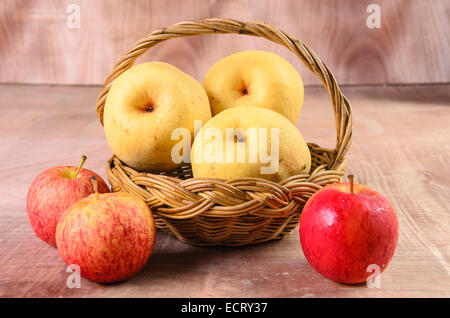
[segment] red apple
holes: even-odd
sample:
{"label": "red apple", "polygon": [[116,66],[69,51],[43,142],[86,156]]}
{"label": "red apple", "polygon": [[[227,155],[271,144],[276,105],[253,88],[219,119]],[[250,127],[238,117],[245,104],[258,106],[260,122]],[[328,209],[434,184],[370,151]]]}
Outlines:
{"label": "red apple", "polygon": [[152,252],[156,234],[156,229],[153,217],[149,207],[145,202],[133,194],[121,192],[101,194],[96,193],[79,201],[68,208],[62,216],[57,226],[56,239],[58,250],[62,258],[68,265],[75,264],[79,266],[81,276],[93,281],[101,283],[107,283],[121,281],[129,278],[139,271],[147,262]]}
{"label": "red apple", "polygon": [[57,222],[64,211],[71,205],[81,199],[93,193],[94,189],[90,177],[95,176],[99,179],[98,191],[103,193],[109,191],[107,184],[95,173],[82,167],[87,157],[83,155],[79,167],[69,166],[59,166],[50,168],[40,173],[32,183],[28,191],[26,208],[30,223],[37,236],[44,241],[51,245],[56,246],[55,237]]}
{"label": "red apple", "polygon": [[367,272],[368,266],[372,264],[378,265],[381,273],[387,266],[393,255],[396,247],[398,236],[398,222],[396,214],[391,204],[385,197],[373,190],[363,185],[353,183],[353,176],[349,176],[350,183],[340,183],[327,186],[315,193],[308,201],[301,215],[299,228],[301,245],[305,256],[310,265],[317,271],[329,279],[343,283],[358,283],[365,282],[372,271]]}

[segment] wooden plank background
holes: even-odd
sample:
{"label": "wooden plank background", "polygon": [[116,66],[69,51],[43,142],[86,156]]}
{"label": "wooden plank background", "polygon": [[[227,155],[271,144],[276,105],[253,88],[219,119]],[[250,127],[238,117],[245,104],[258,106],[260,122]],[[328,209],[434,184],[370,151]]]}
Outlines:
{"label": "wooden plank background", "polygon": [[[248,21],[264,21],[290,33],[313,49],[330,68],[340,84],[421,83],[450,83],[450,75],[448,18],[450,13],[450,1],[446,0],[334,0],[192,0],[174,1],[70,0],[55,1],[49,0],[1,0],[0,8],[0,83],[73,84],[101,84],[117,60],[139,39],[154,30],[180,21],[202,19],[212,17],[227,17]],[[312,74],[287,50],[263,39],[232,35],[210,35],[205,36],[170,40],[155,47],[140,60],[161,60],[174,64],[200,81],[211,65],[228,54],[245,49],[260,49],[273,51],[288,59],[297,67],[306,84],[319,84]],[[365,24],[370,13],[365,12],[370,3],[379,4],[381,9],[381,28],[370,29]],[[73,3],[80,4],[80,29],[67,28],[67,6]]]}
{"label": "wooden plank background", "polygon": [[[277,297],[450,297],[450,210],[450,180],[448,119],[450,115],[450,85],[437,85],[344,87],[344,93],[354,106],[354,138],[347,157],[346,174],[354,174],[357,182],[364,184],[386,196],[392,203],[398,215],[400,233],[397,248],[392,261],[382,275],[381,288],[367,288],[365,284],[347,285],[334,283],[314,271],[302,254],[297,228],[280,241],[238,248],[193,247],[183,243],[170,236],[158,231],[155,248],[149,262],[141,272],[126,282],[111,285],[97,284],[82,278],[81,288],[68,288],[66,266],[56,250],[35,237],[26,214],[26,198],[28,187],[40,171],[56,165],[77,165],[82,153],[88,156],[85,167],[98,173],[106,179],[105,163],[111,155],[94,108],[94,101],[101,87],[46,86],[28,85],[0,85],[0,181],[0,287],[0,297]],[[305,105],[297,125],[308,142],[314,142],[325,147],[333,147],[335,139],[335,121],[327,92],[321,87],[306,87]]]}

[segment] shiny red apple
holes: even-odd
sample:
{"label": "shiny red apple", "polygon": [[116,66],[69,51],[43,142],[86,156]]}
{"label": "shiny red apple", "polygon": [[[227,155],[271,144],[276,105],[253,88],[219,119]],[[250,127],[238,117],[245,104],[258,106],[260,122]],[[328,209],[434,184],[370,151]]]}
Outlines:
{"label": "shiny red apple", "polygon": [[129,278],[138,272],[147,262],[151,254],[154,245],[156,233],[156,226],[150,208],[143,200],[132,194],[123,192],[101,194],[95,193],[79,201],[68,208],[61,217],[57,225],[56,238],[58,250],[62,258],[68,265],[75,264],[79,266],[81,276],[93,281],[101,283],[107,283],[121,281]]}
{"label": "shiny red apple", "polygon": [[327,186],[318,191],[310,198],[305,206],[301,215],[299,228],[301,245],[305,256],[310,265],[318,272],[332,280],[343,283],[358,283],[365,282],[373,270],[368,270],[368,265],[379,266],[379,274],[387,267],[394,253],[398,237],[398,222],[396,214],[390,202],[382,195],[364,185],[353,183],[353,176],[349,176],[350,183],[340,183]]}
{"label": "shiny red apple", "polygon": [[39,174],[29,187],[26,207],[29,220],[32,227],[35,232],[36,236],[51,245],[56,246],[55,236],[56,228],[59,218],[66,209],[74,203],[83,198],[93,193],[94,189],[90,177],[94,176],[99,180],[98,185],[98,190],[100,193],[109,192],[107,184],[95,173],[82,167],[87,157],[83,155],[79,167],[71,166],[58,166],[47,169]]}

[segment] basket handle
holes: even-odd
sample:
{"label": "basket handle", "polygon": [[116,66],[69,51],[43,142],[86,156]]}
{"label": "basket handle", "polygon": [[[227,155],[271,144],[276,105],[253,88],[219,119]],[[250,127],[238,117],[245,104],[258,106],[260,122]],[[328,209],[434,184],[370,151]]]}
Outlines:
{"label": "basket handle", "polygon": [[177,23],[171,26],[155,31],[135,44],[115,66],[105,81],[104,86],[96,101],[97,114],[103,126],[103,112],[107,94],[114,79],[131,67],[136,59],[152,47],[161,42],[173,38],[215,33],[222,34],[232,33],[263,37],[269,40],[285,47],[295,54],[303,63],[303,64],[317,76],[329,93],[334,109],[337,134],[337,140],[332,159],[329,164],[329,169],[336,169],[343,163],[345,155],[351,143],[352,135],[352,120],[351,107],[348,101],[341,91],[332,73],[322,61],[308,47],[285,32],[267,24],[260,22],[242,22],[237,20],[221,18],[214,18],[196,21],[188,21]]}

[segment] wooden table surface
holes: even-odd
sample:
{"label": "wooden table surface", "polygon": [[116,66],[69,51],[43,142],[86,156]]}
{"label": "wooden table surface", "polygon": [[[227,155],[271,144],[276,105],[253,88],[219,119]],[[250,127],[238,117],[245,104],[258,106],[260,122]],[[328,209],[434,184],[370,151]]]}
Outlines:
{"label": "wooden table surface", "polygon": [[[344,87],[343,91],[353,105],[354,119],[354,140],[347,157],[346,172],[355,174],[357,182],[363,183],[384,194],[392,203],[398,214],[400,229],[397,250],[389,266],[381,276],[381,288],[369,288],[364,284],[352,286],[335,283],[322,277],[309,266],[302,253],[297,229],[282,240],[258,245],[238,248],[213,248],[189,246],[164,233],[158,232],[155,248],[147,266],[132,279],[118,284],[101,285],[82,279],[80,288],[68,288],[66,266],[55,249],[36,238],[28,222],[25,206],[28,186],[40,171],[55,165],[77,165],[82,154],[89,156],[85,166],[105,177],[105,162],[111,155],[95,112],[95,100],[100,87],[0,85],[0,166],[0,296],[5,297],[450,297],[450,188],[450,127],[450,85],[446,85]],[[334,120],[328,94],[320,87],[305,87],[305,103],[298,126],[307,141],[332,147],[335,140]]]}

